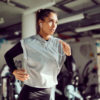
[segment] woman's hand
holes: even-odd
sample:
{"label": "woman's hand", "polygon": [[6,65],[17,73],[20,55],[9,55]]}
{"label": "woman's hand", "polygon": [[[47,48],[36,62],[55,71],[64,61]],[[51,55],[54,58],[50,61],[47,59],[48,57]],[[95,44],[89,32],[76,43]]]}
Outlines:
{"label": "woman's hand", "polygon": [[61,40],[59,42],[62,44],[64,53],[68,56],[71,56],[71,49],[69,45],[65,42]]}
{"label": "woman's hand", "polygon": [[15,78],[21,81],[25,81],[25,80],[29,79],[29,75],[26,73],[25,69],[18,69],[13,71],[13,76],[14,74]]}

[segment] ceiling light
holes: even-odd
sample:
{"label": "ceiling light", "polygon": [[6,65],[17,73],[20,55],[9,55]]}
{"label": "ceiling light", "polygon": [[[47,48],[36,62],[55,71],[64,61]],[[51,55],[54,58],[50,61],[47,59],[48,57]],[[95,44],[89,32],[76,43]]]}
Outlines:
{"label": "ceiling light", "polygon": [[93,25],[84,27],[78,28],[75,29],[75,32],[83,32],[96,29],[100,29],[100,24],[96,24],[98,25]]}
{"label": "ceiling light", "polygon": [[92,37],[95,38],[100,38],[100,34],[93,34]]}
{"label": "ceiling light", "polygon": [[15,31],[14,34],[16,35],[18,35],[22,32],[18,31]]}
{"label": "ceiling light", "polygon": [[0,19],[0,24],[3,24],[4,22],[4,18],[2,16]]}
{"label": "ceiling light", "polygon": [[76,15],[70,16],[59,20],[58,24],[62,24],[71,22],[79,20],[84,19],[84,14],[78,14]]}

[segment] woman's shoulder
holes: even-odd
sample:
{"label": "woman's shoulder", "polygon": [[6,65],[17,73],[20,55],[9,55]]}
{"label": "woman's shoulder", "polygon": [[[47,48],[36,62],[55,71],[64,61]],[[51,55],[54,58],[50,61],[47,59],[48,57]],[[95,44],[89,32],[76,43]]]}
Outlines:
{"label": "woman's shoulder", "polygon": [[58,44],[60,44],[61,39],[57,37],[53,37],[53,40]]}
{"label": "woman's shoulder", "polygon": [[33,35],[22,39],[22,41],[30,41],[36,38],[36,35]]}
{"label": "woman's shoulder", "polygon": [[60,39],[56,37],[52,36],[53,40],[55,41],[59,41]]}
{"label": "woman's shoulder", "polygon": [[52,42],[55,47],[58,47],[60,44],[59,40],[60,42],[60,39],[58,38],[53,36],[52,38]]}

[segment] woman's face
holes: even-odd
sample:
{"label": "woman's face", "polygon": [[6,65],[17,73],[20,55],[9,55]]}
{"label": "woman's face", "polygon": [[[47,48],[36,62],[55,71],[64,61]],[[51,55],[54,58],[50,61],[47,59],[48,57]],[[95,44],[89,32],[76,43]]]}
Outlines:
{"label": "woman's face", "polygon": [[39,22],[40,28],[40,32],[45,35],[50,35],[54,34],[55,31],[57,27],[58,19],[56,14],[52,12],[51,12],[48,17],[45,17],[44,20],[40,20]]}

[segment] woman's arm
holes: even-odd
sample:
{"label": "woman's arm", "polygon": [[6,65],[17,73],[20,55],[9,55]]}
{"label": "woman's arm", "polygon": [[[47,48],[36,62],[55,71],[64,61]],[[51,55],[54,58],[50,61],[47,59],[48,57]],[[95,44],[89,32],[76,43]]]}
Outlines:
{"label": "woman's arm", "polygon": [[71,56],[71,49],[69,45],[65,42],[61,40],[58,41],[62,44],[64,53],[68,56]]}
{"label": "woman's arm", "polygon": [[5,57],[6,62],[9,67],[11,72],[13,73],[14,70],[18,68],[16,67],[13,59],[13,58],[22,53],[23,53],[23,50],[21,46],[21,43],[20,42],[18,43],[12,48],[8,51],[6,53],[4,57]]}
{"label": "woman's arm", "polygon": [[7,63],[7,64],[9,67],[11,72],[12,72],[16,79],[20,80],[21,81],[27,80],[29,77],[30,76],[26,73],[25,69],[17,69],[17,67],[15,65],[13,58],[22,53],[23,53],[23,50],[21,46],[21,43],[20,42],[18,43],[5,54],[5,59]]}

